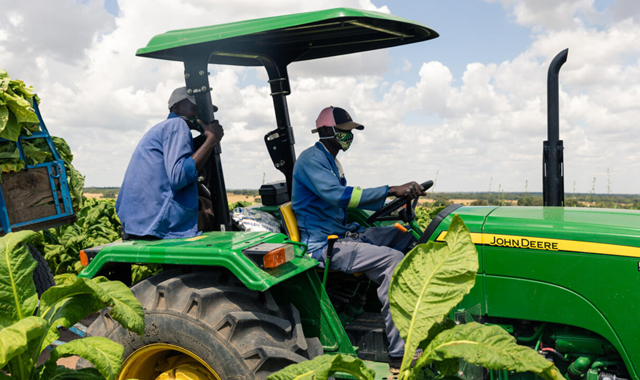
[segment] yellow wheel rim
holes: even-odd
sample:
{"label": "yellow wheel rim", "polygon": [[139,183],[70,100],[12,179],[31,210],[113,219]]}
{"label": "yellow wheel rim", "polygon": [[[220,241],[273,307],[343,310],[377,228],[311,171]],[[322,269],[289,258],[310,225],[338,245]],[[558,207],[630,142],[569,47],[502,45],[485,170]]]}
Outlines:
{"label": "yellow wheel rim", "polygon": [[117,380],[137,379],[140,380],[221,380],[220,376],[202,359],[194,353],[176,345],[161,343],[146,345],[132,353],[124,362],[121,370],[118,376]]}

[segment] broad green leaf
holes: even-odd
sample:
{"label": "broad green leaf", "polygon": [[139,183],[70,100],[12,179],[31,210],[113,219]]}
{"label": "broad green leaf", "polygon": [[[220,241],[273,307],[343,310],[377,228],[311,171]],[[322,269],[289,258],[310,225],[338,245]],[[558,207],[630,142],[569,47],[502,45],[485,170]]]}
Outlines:
{"label": "broad green leaf", "polygon": [[145,324],[144,321],[144,311],[140,303],[130,290],[124,283],[117,281],[103,281],[96,284],[113,300],[110,304],[112,308],[109,312],[110,316],[124,327],[142,336],[144,335]]}
{"label": "broad green leaf", "polygon": [[35,143],[40,139],[33,143],[28,141],[23,140],[22,144],[24,153],[30,165],[36,165],[42,163],[51,161],[53,157],[45,141],[44,145]]}
{"label": "broad green leaf", "polygon": [[39,120],[33,108],[32,109],[32,104],[20,96],[18,95],[10,95],[5,92],[5,99],[7,106],[14,115],[19,123],[39,123]]}
{"label": "broad green leaf", "polygon": [[75,274],[69,273],[64,273],[66,274],[61,274],[54,276],[54,280],[57,286],[58,285],[67,285],[72,284],[76,281],[77,277]]}
{"label": "broad green leaf", "polygon": [[89,294],[79,294],[64,299],[56,303],[48,314],[47,319],[51,327],[46,336],[40,343],[40,349],[43,349],[59,338],[58,326],[68,328],[80,321],[88,315],[99,311],[106,305],[93,295]]}
{"label": "broad green leaf", "polygon": [[[0,77],[0,92],[2,92],[7,91],[7,90],[9,87],[10,79],[9,79],[5,77]],[[2,98],[4,98],[3,96]]]}
{"label": "broad green leaf", "polygon": [[9,116],[6,124],[2,130],[0,130],[0,138],[4,138],[11,141],[17,141],[20,134],[21,127],[17,120],[15,116],[12,112],[9,112]]}
{"label": "broad green leaf", "polygon": [[25,162],[19,159],[15,159],[17,160],[7,161],[2,160],[4,161],[0,164],[0,169],[4,172],[17,172],[21,170],[25,167]]}
{"label": "broad green leaf", "polygon": [[329,355],[325,354],[308,361],[304,361],[299,363],[290,365],[279,371],[268,376],[266,380],[325,380],[336,372],[342,372],[353,376],[360,380],[374,380],[375,375],[373,371],[367,368],[365,364],[362,360],[351,356],[339,354],[335,355]]}
{"label": "broad green leaf", "polygon": [[565,380],[559,370],[550,362],[530,348],[517,344],[514,337],[498,326],[487,326],[474,322],[457,326],[440,334],[428,345],[423,354],[418,360],[415,367],[421,368],[435,361],[444,361],[459,357],[469,363],[480,365],[490,370],[507,370],[519,372],[532,372],[546,380]]}
{"label": "broad green leaf", "polygon": [[[425,367],[420,370],[412,370],[410,373],[408,380],[432,380],[436,379],[436,377],[432,371],[428,368]],[[452,377],[450,376],[445,376],[444,378],[440,378],[437,380],[455,380],[450,378]]]}
{"label": "broad green leaf", "polygon": [[61,256],[64,252],[65,250],[63,246],[62,245],[54,244],[46,244],[44,250],[44,256],[47,261],[50,261],[57,257]]}
{"label": "broad green leaf", "polygon": [[8,326],[20,320],[33,315],[38,301],[35,286],[31,274],[37,265],[24,243],[36,234],[31,231],[21,231],[14,233],[10,233],[0,238],[0,328]]}
{"label": "broad green leaf", "polygon": [[103,292],[92,280],[84,278],[76,278],[75,282],[62,285],[57,285],[50,288],[43,293],[40,299],[40,306],[38,310],[38,315],[46,319],[50,318],[54,307],[57,303],[67,298],[79,295],[89,295],[95,297],[107,306],[111,298]]}
{"label": "broad green leaf", "polygon": [[38,379],[43,380],[103,380],[105,379],[97,369],[93,367],[89,368],[77,369],[73,369],[62,366],[58,366],[55,368],[49,368],[49,371],[43,376]]}
{"label": "broad green leaf", "polygon": [[[56,361],[60,358],[77,355],[91,362],[104,378],[111,380],[115,379],[121,367],[124,353],[124,349],[121,345],[106,338],[100,337],[90,337],[71,341],[62,345],[58,346],[51,351],[50,358],[44,366],[49,367],[57,368]],[[46,373],[50,370],[45,369]]]}
{"label": "broad green leaf", "polygon": [[94,281],[90,279],[82,278],[76,278],[75,282],[62,285],[58,285],[50,288],[42,294],[38,314],[46,319],[51,321],[56,312],[56,304],[67,298],[81,295],[85,295],[93,297],[103,304],[98,310],[104,307],[111,307],[110,316],[124,327],[140,335],[144,335],[144,311],[140,303],[126,285],[118,281]]}
{"label": "broad green leaf", "polygon": [[420,343],[419,348],[423,349],[439,334],[444,331],[452,328],[456,326],[455,322],[449,318],[445,318],[442,322],[436,323],[430,328],[426,338]]}
{"label": "broad green leaf", "polygon": [[0,368],[3,368],[10,360],[23,353],[27,350],[29,342],[45,334],[49,325],[44,319],[33,316],[29,316],[5,328],[0,330]]}
{"label": "broad green leaf", "polygon": [[73,155],[68,145],[64,139],[59,137],[52,137],[52,140],[57,151],[63,160],[70,162],[73,160]]}
{"label": "broad green leaf", "polygon": [[453,359],[448,359],[440,361],[434,362],[436,370],[442,375],[449,376],[456,374],[459,370],[460,366],[460,358],[451,358]]}
{"label": "broad green leaf", "polygon": [[405,354],[401,368],[401,378],[407,375],[414,353],[422,341],[428,338],[432,326],[442,321],[453,307],[461,301],[474,285],[478,264],[477,252],[466,227],[459,216],[454,215],[444,243],[431,242],[417,246],[407,254],[394,271],[389,291],[390,307],[394,323],[405,342]]}
{"label": "broad green leaf", "polygon": [[0,105],[0,130],[3,130],[6,126],[8,122],[9,116],[9,111],[6,105]]}
{"label": "broad green leaf", "polygon": [[35,89],[31,86],[25,86],[24,82],[15,80],[10,82],[10,84],[15,94],[21,96],[31,104],[32,104],[32,98],[34,97],[35,93]]}

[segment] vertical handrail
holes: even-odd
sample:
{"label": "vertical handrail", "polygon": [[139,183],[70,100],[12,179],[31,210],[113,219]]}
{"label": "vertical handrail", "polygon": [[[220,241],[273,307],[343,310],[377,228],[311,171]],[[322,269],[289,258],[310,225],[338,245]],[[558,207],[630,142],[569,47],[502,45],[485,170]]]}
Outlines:
{"label": "vertical handrail", "polygon": [[[208,124],[215,120],[208,75],[208,66],[209,54],[204,54],[196,48],[189,53],[189,58],[184,60],[185,74],[185,78],[187,93],[194,96],[196,101],[196,106],[199,119]],[[214,215],[216,222],[216,226],[223,230],[231,230],[231,220],[221,159],[221,146],[219,142],[215,147],[206,165],[208,175],[206,179],[206,185],[213,195]]]}

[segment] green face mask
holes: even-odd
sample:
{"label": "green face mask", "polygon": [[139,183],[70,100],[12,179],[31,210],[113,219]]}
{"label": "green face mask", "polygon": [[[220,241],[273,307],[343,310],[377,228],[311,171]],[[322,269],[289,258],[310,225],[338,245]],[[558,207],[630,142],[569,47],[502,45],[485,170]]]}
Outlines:
{"label": "green face mask", "polygon": [[341,131],[335,133],[334,136],[340,145],[343,151],[347,151],[352,143],[354,136],[352,132],[350,131]]}

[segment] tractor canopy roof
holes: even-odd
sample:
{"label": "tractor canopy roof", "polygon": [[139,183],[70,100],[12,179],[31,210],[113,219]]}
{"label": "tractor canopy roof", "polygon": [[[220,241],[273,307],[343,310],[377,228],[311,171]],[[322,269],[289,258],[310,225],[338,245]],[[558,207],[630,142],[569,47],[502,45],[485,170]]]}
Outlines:
{"label": "tractor canopy roof", "polygon": [[209,63],[245,66],[262,66],[260,58],[265,56],[286,64],[293,62],[316,59],[384,48],[424,41],[438,37],[437,32],[421,24],[388,14],[345,8],[337,8],[326,10],[257,19],[211,26],[171,31],[153,37],[146,47],[139,49],[136,54],[140,56],[167,60],[182,61],[196,52],[210,52]]}

